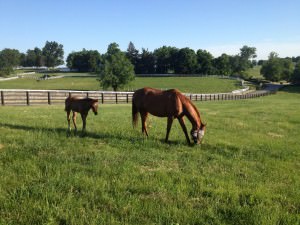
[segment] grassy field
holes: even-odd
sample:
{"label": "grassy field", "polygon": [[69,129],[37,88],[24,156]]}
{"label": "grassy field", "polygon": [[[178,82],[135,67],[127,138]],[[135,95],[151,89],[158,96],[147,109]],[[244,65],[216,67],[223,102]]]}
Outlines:
{"label": "grassy field", "polygon": [[260,73],[261,66],[254,66],[253,68],[249,68],[245,73],[248,75],[246,76],[250,78],[263,79],[263,77]]}
{"label": "grassy field", "polygon": [[[184,92],[203,93],[228,92],[237,89],[241,89],[240,82],[234,80],[217,78],[207,77],[182,77],[148,78],[138,78],[129,85],[123,88],[122,90],[133,90],[141,88],[147,86],[165,89],[176,88]],[[38,81],[33,79],[20,79],[2,82],[0,82],[0,89],[54,89],[77,90],[101,90],[99,81],[95,78],[87,77],[67,77],[67,78],[47,80]]]}
{"label": "grassy field", "polygon": [[207,125],[207,133],[201,146],[188,147],[177,120],[172,127],[169,144],[163,143],[166,127],[166,119],[150,117],[149,139],[144,139],[140,133],[140,129],[134,130],[131,125],[131,105],[101,105],[98,117],[90,114],[87,120],[87,136],[75,135],[68,136],[66,132],[67,123],[63,106],[0,107],[0,224],[166,224],[300,224],[300,162],[299,132],[300,128],[300,88],[290,88],[271,96],[248,100],[215,102],[202,102],[196,103]]}

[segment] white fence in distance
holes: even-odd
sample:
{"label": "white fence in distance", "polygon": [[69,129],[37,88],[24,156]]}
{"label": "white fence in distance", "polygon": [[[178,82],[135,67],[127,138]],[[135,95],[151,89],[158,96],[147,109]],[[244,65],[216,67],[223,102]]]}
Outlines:
{"label": "white fence in distance", "polygon": [[[127,104],[132,102],[132,97],[134,92],[123,92],[101,91],[85,91],[63,90],[36,90],[4,89],[0,89],[0,105],[41,105],[46,104],[50,105],[55,104],[64,104],[66,98],[69,96],[88,97],[98,99],[100,103],[105,104],[118,104],[123,103]],[[193,101],[206,101],[229,100],[235,100],[253,98],[264,96],[275,93],[274,91],[266,91],[262,91],[243,93],[227,93],[205,94],[201,94],[185,93],[186,96]]]}

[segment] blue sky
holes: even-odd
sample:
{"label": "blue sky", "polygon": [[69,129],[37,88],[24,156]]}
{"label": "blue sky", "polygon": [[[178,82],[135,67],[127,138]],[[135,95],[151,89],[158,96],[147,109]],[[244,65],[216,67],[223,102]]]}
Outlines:
{"label": "blue sky", "polygon": [[164,45],[180,48],[189,47],[195,50],[202,49],[209,50],[216,58],[223,53],[233,55],[239,53],[239,49],[244,45],[257,48],[258,59],[266,59],[271,51],[275,51],[282,57],[300,55],[300,0],[254,0],[250,1],[238,0],[179,0],[80,0],[0,0],[0,51],[4,48],[14,48],[24,52],[35,47],[42,48],[47,40],[63,44],[66,58],[70,52],[85,49],[98,50],[101,54],[106,52],[108,45],[113,42],[118,43],[121,49],[125,51],[131,40],[138,50],[145,48],[151,51]]}

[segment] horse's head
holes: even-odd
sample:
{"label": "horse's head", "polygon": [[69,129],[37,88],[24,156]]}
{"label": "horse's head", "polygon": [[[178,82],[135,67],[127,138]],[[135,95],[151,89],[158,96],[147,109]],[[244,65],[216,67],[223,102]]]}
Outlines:
{"label": "horse's head", "polygon": [[98,114],[97,110],[98,112],[98,100],[96,99],[92,101],[92,105],[91,106],[92,110],[96,116]]}
{"label": "horse's head", "polygon": [[191,131],[191,135],[193,140],[195,144],[201,144],[203,138],[206,130],[206,124],[201,123],[200,129],[192,130]]}

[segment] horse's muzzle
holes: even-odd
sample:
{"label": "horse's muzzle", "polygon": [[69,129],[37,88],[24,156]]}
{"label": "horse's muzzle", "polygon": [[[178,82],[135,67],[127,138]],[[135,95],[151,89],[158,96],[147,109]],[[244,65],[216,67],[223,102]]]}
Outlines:
{"label": "horse's muzzle", "polygon": [[96,115],[98,115],[98,113],[96,112],[93,113]]}

